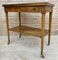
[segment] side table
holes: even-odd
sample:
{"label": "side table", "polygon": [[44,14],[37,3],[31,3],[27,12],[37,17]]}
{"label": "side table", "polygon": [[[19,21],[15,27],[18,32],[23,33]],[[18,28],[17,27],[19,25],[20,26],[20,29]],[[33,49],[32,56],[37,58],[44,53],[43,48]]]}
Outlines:
{"label": "side table", "polygon": [[[18,32],[19,33],[20,31],[20,36],[21,38],[21,33],[24,34],[28,34],[34,36],[40,37],[41,39],[41,55],[44,59],[43,49],[44,45],[44,37],[48,32],[48,45],[50,45],[50,42],[51,30],[52,17],[53,7],[55,5],[47,2],[40,2],[38,3],[33,3],[19,4],[7,4],[3,5],[6,16],[6,23],[7,27],[8,41],[8,45],[10,42],[10,37],[9,30],[11,31]],[[30,27],[26,26],[22,26],[21,23],[21,14],[20,13],[23,12],[28,12],[37,13],[41,13],[42,14],[41,25],[42,29]],[[8,14],[8,12],[19,12],[19,26],[14,27],[9,29]],[[49,13],[49,30],[45,30],[45,15],[48,11]]]}

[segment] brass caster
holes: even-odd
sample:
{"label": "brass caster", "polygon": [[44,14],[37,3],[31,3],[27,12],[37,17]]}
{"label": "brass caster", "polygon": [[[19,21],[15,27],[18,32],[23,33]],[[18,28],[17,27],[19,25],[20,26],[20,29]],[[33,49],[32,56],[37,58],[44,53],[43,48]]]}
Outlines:
{"label": "brass caster", "polygon": [[21,36],[18,37],[21,38]]}
{"label": "brass caster", "polygon": [[49,46],[51,44],[46,44]]}
{"label": "brass caster", "polygon": [[6,43],[9,45],[10,43],[11,42]]}
{"label": "brass caster", "polygon": [[41,58],[44,58],[44,55],[41,55]]}
{"label": "brass caster", "polygon": [[21,33],[19,37],[20,39],[21,37]]}

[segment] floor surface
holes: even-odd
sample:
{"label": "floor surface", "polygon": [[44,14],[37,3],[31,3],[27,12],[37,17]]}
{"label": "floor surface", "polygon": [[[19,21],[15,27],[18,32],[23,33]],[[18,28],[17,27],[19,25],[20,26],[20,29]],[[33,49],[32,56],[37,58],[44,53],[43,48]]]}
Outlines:
{"label": "floor surface", "polygon": [[44,42],[44,54],[45,58],[44,59],[40,57],[40,47],[41,39],[37,37],[31,36],[23,36],[20,38],[17,36],[11,36],[11,42],[8,46],[7,43],[7,36],[0,36],[0,60],[58,60],[58,35],[52,35],[51,38],[51,42],[50,46],[47,45],[48,39],[48,38],[46,35]]}

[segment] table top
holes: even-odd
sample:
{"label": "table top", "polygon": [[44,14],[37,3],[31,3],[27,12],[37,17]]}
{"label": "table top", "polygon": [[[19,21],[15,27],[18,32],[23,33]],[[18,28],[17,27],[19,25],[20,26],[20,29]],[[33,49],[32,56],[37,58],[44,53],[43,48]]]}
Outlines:
{"label": "table top", "polygon": [[31,6],[53,6],[55,5],[48,2],[38,2],[36,3],[28,3],[16,4],[4,4],[3,7],[9,7],[18,6],[22,6],[20,7],[25,6],[23,7],[28,6],[26,7]]}

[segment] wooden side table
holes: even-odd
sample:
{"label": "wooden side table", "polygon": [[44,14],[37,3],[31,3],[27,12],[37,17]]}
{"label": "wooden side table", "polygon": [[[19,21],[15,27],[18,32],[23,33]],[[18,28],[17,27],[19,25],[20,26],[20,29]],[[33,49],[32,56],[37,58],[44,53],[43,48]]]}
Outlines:
{"label": "wooden side table", "polygon": [[[23,34],[27,34],[40,37],[41,39],[41,55],[44,59],[43,49],[44,45],[44,37],[48,32],[48,45],[50,45],[50,41],[51,29],[52,16],[53,8],[54,5],[50,3],[46,2],[41,2],[39,3],[35,3],[21,4],[9,4],[3,5],[6,16],[6,23],[7,27],[8,41],[8,45],[10,42],[10,37],[9,30],[12,31],[17,32],[19,33],[20,31],[20,38],[21,36],[21,32]],[[41,21],[42,19],[41,24],[42,29],[29,27],[27,26],[21,26],[21,20],[20,16],[21,18],[20,12],[28,12],[37,13],[41,13],[42,14],[42,18]],[[9,29],[8,14],[8,12],[19,12],[19,26],[17,26],[13,28],[11,28]],[[45,15],[48,11],[49,13],[49,30],[45,30]]]}

